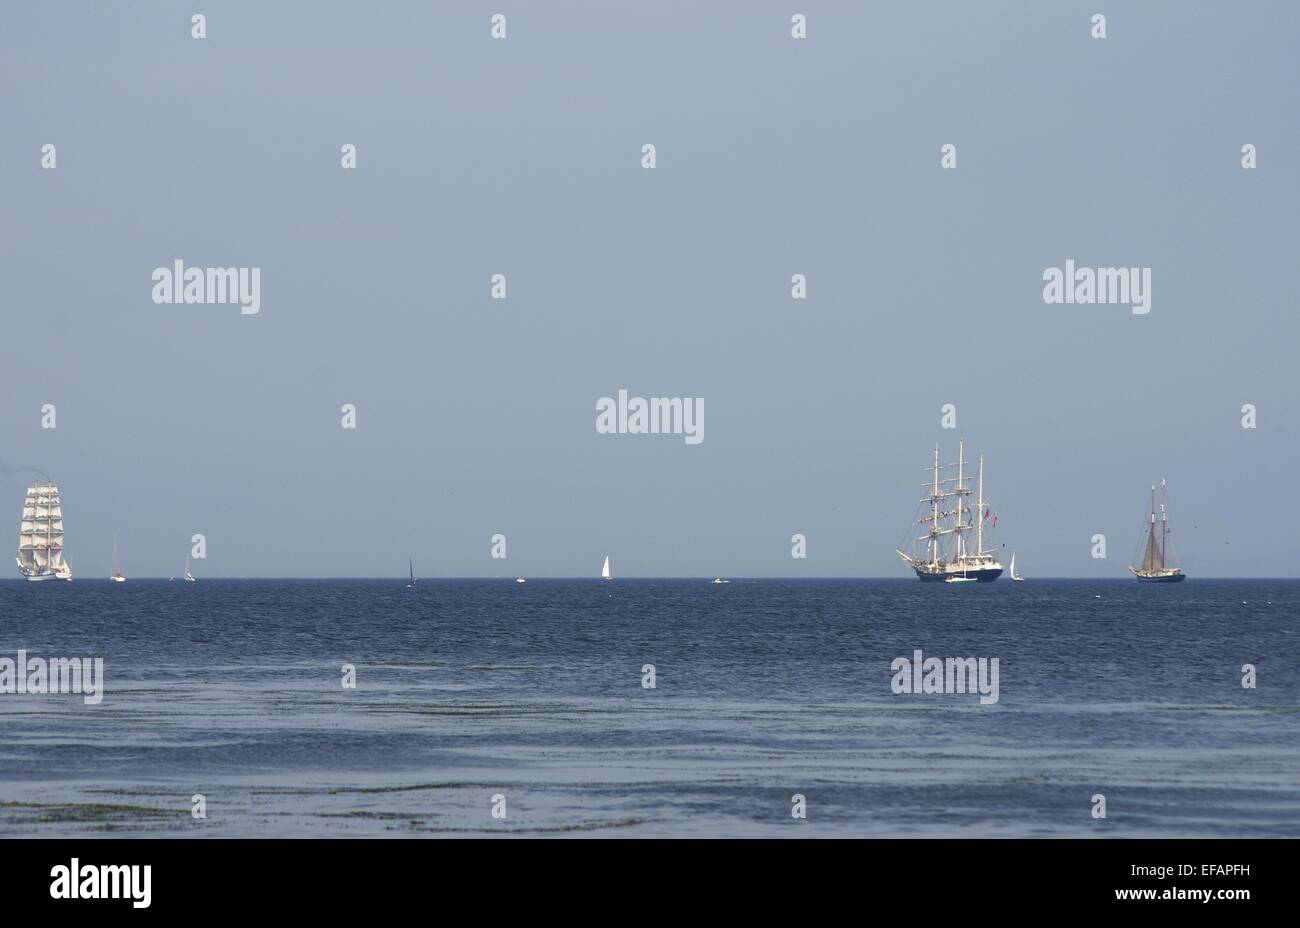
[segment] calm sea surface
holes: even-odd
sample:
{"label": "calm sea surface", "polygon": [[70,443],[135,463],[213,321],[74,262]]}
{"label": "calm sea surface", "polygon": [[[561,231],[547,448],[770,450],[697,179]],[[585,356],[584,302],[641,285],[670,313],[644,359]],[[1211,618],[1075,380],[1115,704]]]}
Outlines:
{"label": "calm sea surface", "polygon": [[[1007,581],[935,587],[912,581],[636,580],[425,581],[410,591],[399,581],[76,581],[70,584],[0,581],[0,657],[103,657],[106,686],[102,704],[90,707],[75,695],[0,694],[0,835],[320,836],[544,834],[627,836],[1300,836],[1300,581],[1211,581],[1152,587],[1131,581]],[[970,695],[894,695],[890,662],[918,648],[927,656],[999,658],[999,702],[986,706]],[[791,818],[791,796],[806,796],[807,820]],[[1243,663],[1257,667],[1258,688],[1241,687]],[[206,797],[207,819],[190,816],[195,793]],[[1093,795],[1105,795],[1107,818],[1093,819]],[[356,689],[342,687],[344,663],[356,667]],[[641,686],[645,664],[654,664],[656,688]],[[505,798],[505,819],[490,815],[497,794]]]}

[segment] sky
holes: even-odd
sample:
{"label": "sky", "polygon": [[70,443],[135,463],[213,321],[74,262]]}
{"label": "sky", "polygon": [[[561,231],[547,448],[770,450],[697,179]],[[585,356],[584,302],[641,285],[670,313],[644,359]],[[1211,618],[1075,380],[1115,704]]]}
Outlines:
{"label": "sky", "polygon": [[[1172,544],[1191,576],[1295,576],[1298,433],[1296,217],[1300,210],[1300,64],[1294,52],[1300,9],[1295,3],[521,3],[6,4],[0,12],[0,261],[5,283],[0,350],[0,508],[17,524],[31,466],[50,474],[63,493],[67,556],[78,576],[107,576],[114,532],[128,576],[176,575],[197,532],[207,539],[200,577],[339,577],[420,576],[595,576],[608,553],[617,576],[909,576],[893,550],[909,530],[933,448],[983,455],[1000,545],[1029,576],[1124,577],[1143,527],[1151,483],[1168,478]],[[706,438],[598,433],[595,402],[618,393],[704,399]],[[1043,272],[1073,259],[1078,266],[1152,268],[1150,313],[1120,305],[1044,303]],[[154,303],[152,271],[180,259],[188,266],[260,268],[261,307]],[[792,13],[807,15],[807,39],[791,38]],[[807,299],[791,299],[791,275],[806,274]],[[191,37],[195,10],[207,13],[207,38]],[[1093,13],[1107,14],[1105,39],[1091,38]],[[506,275],[506,299],[491,298],[492,275]],[[341,167],[342,145],[356,145],[356,169]],[[1257,168],[1242,169],[1242,145],[1256,146]],[[806,536],[806,559],[791,558],[793,534]],[[489,34],[496,12],[506,15],[506,39]],[[343,404],[356,405],[356,429],[342,428]],[[506,559],[490,557],[495,533],[506,536]],[[944,144],[956,145],[956,168],[940,166]],[[1256,429],[1241,427],[1245,403],[1256,405]],[[1093,535],[1107,536],[1107,558],[1093,558]],[[56,145],[56,168],[41,167],[44,144]],[[943,405],[956,406],[956,428],[941,427]]]}

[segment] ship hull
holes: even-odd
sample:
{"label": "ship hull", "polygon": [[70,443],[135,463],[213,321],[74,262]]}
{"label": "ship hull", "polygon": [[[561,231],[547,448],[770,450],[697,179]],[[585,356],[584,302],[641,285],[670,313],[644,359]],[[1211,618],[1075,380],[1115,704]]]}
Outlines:
{"label": "ship hull", "polygon": [[932,571],[928,569],[914,568],[917,577],[923,582],[942,582],[952,577],[966,576],[979,582],[991,582],[999,578],[1003,572],[1001,567],[994,568],[970,569],[963,571]]}
{"label": "ship hull", "polygon": [[1146,583],[1174,583],[1181,582],[1186,579],[1186,575],[1181,573],[1176,574],[1159,576],[1137,576],[1136,578],[1139,582]]}

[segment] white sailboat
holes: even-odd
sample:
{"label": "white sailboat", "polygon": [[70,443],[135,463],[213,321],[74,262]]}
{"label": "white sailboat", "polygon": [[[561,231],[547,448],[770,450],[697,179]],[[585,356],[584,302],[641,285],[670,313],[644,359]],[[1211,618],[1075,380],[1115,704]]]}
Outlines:
{"label": "white sailboat", "polygon": [[413,560],[408,557],[409,581],[405,588],[412,589],[416,587],[418,583],[418,579],[414,576],[413,567]]}
{"label": "white sailboat", "polygon": [[64,533],[60,498],[58,487],[49,481],[45,483],[37,483],[27,489],[20,524],[20,544],[16,560],[20,574],[27,580],[34,582],[49,580],[71,581],[73,577],[70,566],[64,559]]}
{"label": "white sailboat", "polygon": [[602,579],[608,580],[612,580],[611,568],[610,563],[610,559],[608,555],[606,555],[601,572]]}
{"label": "white sailboat", "polygon": [[516,578],[515,583],[521,584],[526,583],[526,578],[521,576]]}
{"label": "white sailboat", "polygon": [[1016,557],[1014,550],[1009,567],[1011,580],[1018,582],[1022,582],[1026,579],[1021,576],[1017,575],[1015,563]]}
{"label": "white sailboat", "polygon": [[190,568],[191,560],[189,555],[187,553],[185,564],[185,568],[183,576],[183,580],[186,582],[196,582],[196,578],[192,574]]}
{"label": "white sailboat", "polygon": [[119,583],[124,582],[127,579],[120,569],[118,546],[116,533],[114,533],[113,540],[112,556],[110,572],[110,581]]}

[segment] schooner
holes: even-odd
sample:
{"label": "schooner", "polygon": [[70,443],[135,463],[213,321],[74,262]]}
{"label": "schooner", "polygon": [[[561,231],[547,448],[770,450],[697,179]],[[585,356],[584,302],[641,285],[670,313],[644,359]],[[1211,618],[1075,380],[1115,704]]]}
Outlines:
{"label": "schooner", "polygon": [[[940,465],[939,446],[935,446],[930,480],[922,486],[930,493],[921,499],[914,525],[923,526],[924,534],[912,537],[910,553],[898,548],[897,553],[922,581],[945,581],[955,578],[991,582],[1001,575],[1003,568],[991,550],[985,548],[986,536],[985,521],[991,517],[984,494],[983,455],[979,459],[976,491],[971,490],[962,440],[956,464]],[[975,512],[971,510],[972,492],[977,492]],[[970,546],[972,532],[975,547]],[[955,474],[945,478],[945,471]]]}
{"label": "schooner", "polygon": [[1141,582],[1182,582],[1186,576],[1179,567],[1169,566],[1168,536],[1165,481],[1162,477],[1160,484],[1161,497],[1160,508],[1160,530],[1157,534],[1156,519],[1155,486],[1151,487],[1151,500],[1145,550],[1141,568],[1136,568],[1130,565],[1129,570]]}
{"label": "schooner", "polygon": [[27,489],[21,518],[19,551],[16,559],[20,573],[27,581],[72,580],[72,572],[69,564],[64,560],[64,532],[60,498],[57,486],[50,482],[35,484]]}

